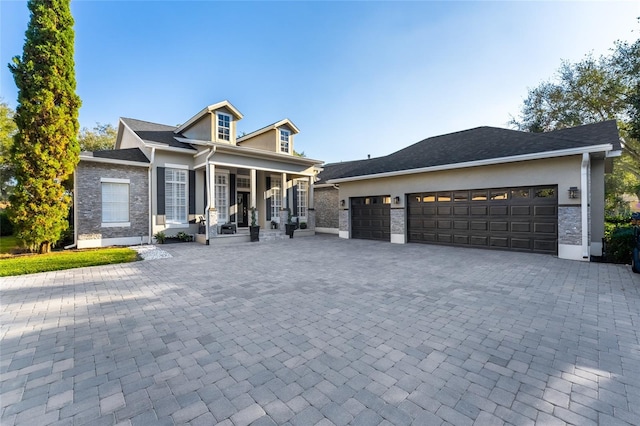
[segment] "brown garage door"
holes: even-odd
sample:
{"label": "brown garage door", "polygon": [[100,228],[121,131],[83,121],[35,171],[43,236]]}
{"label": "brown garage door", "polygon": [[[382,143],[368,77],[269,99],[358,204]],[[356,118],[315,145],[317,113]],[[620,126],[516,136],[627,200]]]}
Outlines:
{"label": "brown garage door", "polygon": [[359,239],[369,239],[386,241],[390,241],[390,196],[370,196],[368,197],[359,197],[351,199],[351,237]]}
{"label": "brown garage door", "polygon": [[510,188],[416,193],[408,195],[408,237],[410,242],[468,246],[557,254],[557,186]]}

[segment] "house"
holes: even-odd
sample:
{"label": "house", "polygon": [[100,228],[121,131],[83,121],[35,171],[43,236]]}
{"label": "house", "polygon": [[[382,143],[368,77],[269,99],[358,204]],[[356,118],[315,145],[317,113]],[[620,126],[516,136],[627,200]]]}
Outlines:
{"label": "house", "polygon": [[313,203],[313,183],[321,161],[296,156],[294,150],[294,138],[300,131],[291,120],[284,119],[240,137],[236,137],[238,121],[244,117],[229,101],[223,101],[206,107],[177,127],[128,118],[120,118],[114,150],[82,153],[75,175],[75,221],[76,243],[79,248],[150,243],[159,231],[170,237],[180,232],[196,236],[196,240],[206,244],[224,234],[248,234],[254,207],[256,220],[263,233],[274,228],[276,233],[284,233],[283,227],[290,213],[298,223],[306,223],[307,229],[302,233],[312,235],[315,231],[315,215]]}
{"label": "house", "polygon": [[317,225],[321,230],[338,233],[341,238],[361,238],[401,243],[421,243],[497,249],[553,254],[561,258],[583,260],[602,255],[604,231],[604,175],[611,170],[612,158],[621,154],[621,145],[615,120],[544,133],[530,133],[491,127],[482,127],[429,138],[384,157],[341,163],[326,164],[316,183]]}

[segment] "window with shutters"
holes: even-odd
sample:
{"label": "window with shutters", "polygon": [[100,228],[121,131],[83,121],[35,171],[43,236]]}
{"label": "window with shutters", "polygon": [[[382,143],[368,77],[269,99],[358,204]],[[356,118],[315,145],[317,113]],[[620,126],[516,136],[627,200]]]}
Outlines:
{"label": "window with shutters", "polygon": [[188,194],[188,190],[187,186],[188,178],[188,170],[165,168],[165,210],[167,224],[187,224]]}
{"label": "window with shutters", "polygon": [[218,216],[218,224],[226,224],[229,220],[229,177],[228,173],[216,172],[215,175],[215,206]]}

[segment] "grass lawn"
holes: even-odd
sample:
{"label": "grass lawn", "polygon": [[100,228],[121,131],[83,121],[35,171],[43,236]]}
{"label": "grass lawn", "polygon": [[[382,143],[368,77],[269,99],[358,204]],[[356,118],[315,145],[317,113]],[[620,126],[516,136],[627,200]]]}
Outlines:
{"label": "grass lawn", "polygon": [[[81,267],[123,263],[132,262],[138,260],[138,256],[137,252],[128,248],[107,248],[103,249],[79,250],[71,251],[53,252],[48,254],[38,255],[34,254],[0,257],[0,276],[10,276],[76,268]],[[2,237],[0,240],[0,246],[4,247],[5,243],[3,240],[7,237]]]}
{"label": "grass lawn", "polygon": [[17,246],[17,241],[15,237],[11,236],[7,236],[5,237],[0,237],[0,254],[6,254],[11,253],[11,249],[12,249]]}

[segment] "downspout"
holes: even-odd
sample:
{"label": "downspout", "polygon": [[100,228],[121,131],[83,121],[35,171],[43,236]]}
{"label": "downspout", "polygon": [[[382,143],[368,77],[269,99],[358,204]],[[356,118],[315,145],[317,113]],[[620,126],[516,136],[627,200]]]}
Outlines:
{"label": "downspout", "polygon": [[215,154],[217,146],[213,146],[210,151],[206,158],[205,163],[205,171],[206,169],[205,177],[205,181],[207,192],[207,197],[205,209],[206,219],[205,237],[206,241],[206,245],[209,245],[209,213],[211,193],[210,182],[210,166],[209,164],[210,158]]}
{"label": "downspout", "polygon": [[151,157],[149,166],[148,171],[148,217],[149,221],[148,234],[148,244],[152,244],[153,240],[153,224],[152,201],[152,170],[155,158],[155,147],[151,147]]}
{"label": "downspout", "polygon": [[588,260],[590,255],[589,238],[589,228],[588,213],[589,209],[588,200],[590,191],[588,187],[588,174],[590,162],[590,155],[587,153],[583,153],[581,165],[581,218],[582,240],[582,258]]}

